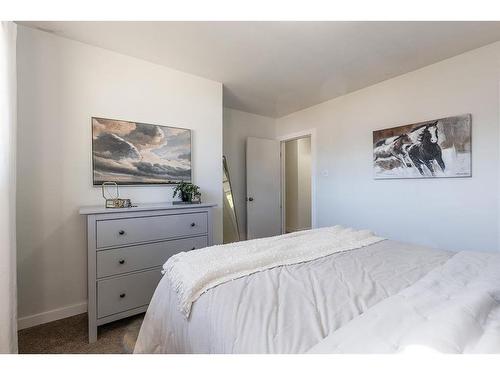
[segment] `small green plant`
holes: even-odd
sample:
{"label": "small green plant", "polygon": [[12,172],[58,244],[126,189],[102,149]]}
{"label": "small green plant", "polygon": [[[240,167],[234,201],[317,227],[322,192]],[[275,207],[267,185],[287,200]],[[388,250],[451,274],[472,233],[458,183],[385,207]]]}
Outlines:
{"label": "small green plant", "polygon": [[193,198],[201,196],[201,194],[199,191],[199,186],[187,182],[181,181],[181,182],[177,184],[173,192],[173,195],[174,199],[177,195],[184,202],[192,202]]}

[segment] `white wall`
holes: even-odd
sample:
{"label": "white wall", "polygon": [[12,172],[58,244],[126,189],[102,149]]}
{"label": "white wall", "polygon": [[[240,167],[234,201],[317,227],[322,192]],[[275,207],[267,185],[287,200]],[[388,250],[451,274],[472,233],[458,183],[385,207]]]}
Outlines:
{"label": "white wall", "polygon": [[224,121],[223,152],[226,157],[230,174],[230,178],[233,191],[234,202],[239,225],[240,235],[241,239],[246,239],[246,163],[246,153],[245,149],[246,145],[246,138],[253,137],[275,139],[275,119],[227,108],[224,108]]}
{"label": "white wall", "polygon": [[285,223],[286,231],[289,232],[311,228],[311,137],[289,140],[285,142]]}
{"label": "white wall", "polygon": [[298,198],[297,203],[298,207],[297,214],[297,230],[310,229],[311,227],[311,147],[311,140],[310,136],[305,138],[301,138],[297,140],[298,152],[297,166],[298,168]]}
{"label": "white wall", "polygon": [[298,198],[298,145],[297,140],[292,140],[285,143],[284,152],[285,155],[284,176],[285,185],[284,183],[285,225],[285,229],[286,233],[295,231],[298,227],[298,206],[297,202]]}
{"label": "white wall", "polygon": [[[284,135],[310,128],[317,128],[317,173],[315,177],[317,189],[317,218],[319,226],[338,224],[371,229],[389,238],[451,250],[499,250],[498,232],[499,152],[499,88],[500,44],[496,43],[464,54],[301,111],[277,120],[277,135]],[[472,113],[472,178],[397,180],[373,180],[372,175],[372,130],[385,128],[465,113]]]}
{"label": "white wall", "polygon": [[[77,214],[79,205],[104,205],[99,188],[92,187],[91,170],[91,116],[96,116],[183,127],[193,129],[193,157],[194,183],[200,185],[204,201],[216,202],[219,206],[215,215],[215,241],[222,241],[222,84],[176,71],[157,65],[24,27],[19,27],[18,48],[18,127],[18,198],[17,202],[19,305],[19,314],[22,324],[43,321],[45,311],[54,310],[50,316],[59,317],[84,310],[87,295],[86,280],[86,251],[85,220]],[[171,187],[120,187],[121,195],[139,203],[172,201]]]}

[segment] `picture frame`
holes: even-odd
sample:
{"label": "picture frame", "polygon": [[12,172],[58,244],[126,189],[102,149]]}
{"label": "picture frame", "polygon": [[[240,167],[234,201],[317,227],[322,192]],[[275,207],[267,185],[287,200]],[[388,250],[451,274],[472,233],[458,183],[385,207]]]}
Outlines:
{"label": "picture frame", "polygon": [[455,178],[472,176],[472,114],[466,114],[442,118],[373,131],[373,179],[402,179],[425,178]]}
{"label": "picture frame", "polygon": [[192,133],[190,129],[132,121],[112,119],[101,117],[91,117],[92,137],[92,178],[94,186],[99,186],[106,182],[114,182],[118,185],[132,186],[145,185],[174,185],[181,181],[192,182]]}

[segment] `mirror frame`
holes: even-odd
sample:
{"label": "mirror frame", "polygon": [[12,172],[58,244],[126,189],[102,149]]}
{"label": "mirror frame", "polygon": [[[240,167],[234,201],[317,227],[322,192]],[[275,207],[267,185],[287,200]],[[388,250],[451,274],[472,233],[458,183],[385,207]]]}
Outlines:
{"label": "mirror frame", "polygon": [[227,163],[227,161],[225,155],[223,155],[223,172],[227,179],[231,193],[231,197],[233,205],[233,211],[235,220],[237,236],[237,240],[240,241],[241,239],[239,226],[238,217],[236,211],[234,196],[234,193],[232,188],[229,170]]}

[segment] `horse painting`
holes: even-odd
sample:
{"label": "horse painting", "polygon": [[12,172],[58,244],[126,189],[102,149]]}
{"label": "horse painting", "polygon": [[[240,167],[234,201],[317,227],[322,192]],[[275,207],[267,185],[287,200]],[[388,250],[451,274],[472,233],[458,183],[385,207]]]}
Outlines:
{"label": "horse painting", "polygon": [[471,114],[451,117],[380,130],[373,131],[373,152],[374,178],[398,178],[467,177],[471,176]]}
{"label": "horse painting", "polygon": [[407,152],[409,157],[421,175],[426,176],[422,167],[425,165],[433,177],[435,174],[433,163],[434,159],[444,173],[445,169],[445,164],[442,158],[442,151],[438,141],[439,139],[437,121],[430,124],[425,125],[412,131],[413,132],[418,131],[422,129],[417,142],[408,147]]}
{"label": "horse painting", "polygon": [[402,165],[411,166],[407,158],[408,158],[407,152],[405,150],[404,146],[412,143],[408,134],[404,134],[399,136],[390,138],[386,140],[381,140],[375,145],[376,147],[374,150],[374,162],[381,158],[388,158],[393,157],[400,161]]}

